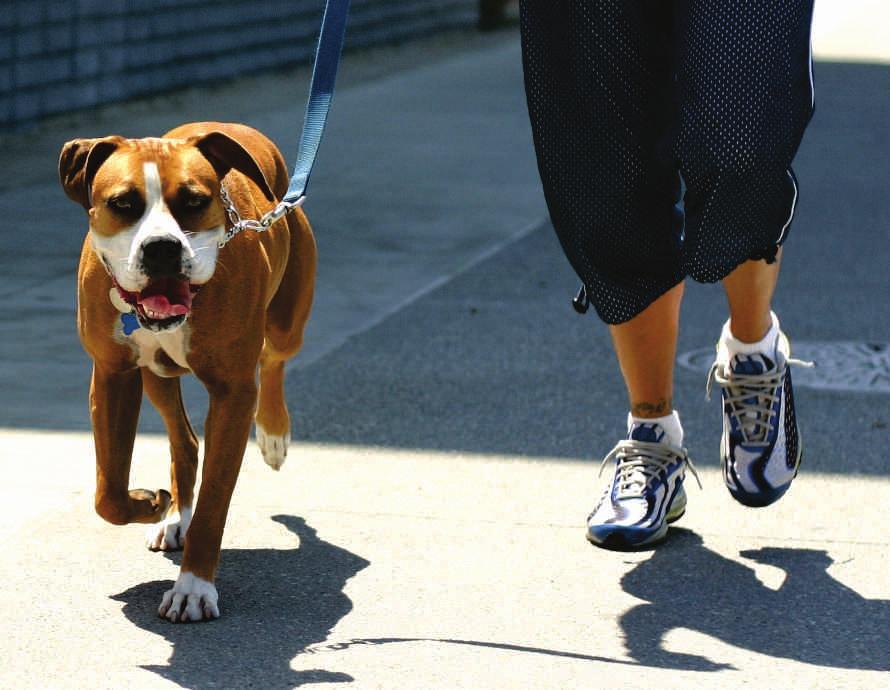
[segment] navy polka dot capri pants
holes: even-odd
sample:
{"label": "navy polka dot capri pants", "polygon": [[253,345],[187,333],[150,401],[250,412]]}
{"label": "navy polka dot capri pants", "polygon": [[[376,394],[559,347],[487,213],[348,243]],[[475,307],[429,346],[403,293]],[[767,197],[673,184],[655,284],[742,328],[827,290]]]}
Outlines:
{"label": "navy polka dot capri pants", "polygon": [[777,250],[787,237],[797,201],[797,184],[790,166],[814,109],[810,36],[813,0],[521,0],[521,28],[526,92],[539,169],[551,218],[562,246],[600,318],[611,325],[628,321],[687,276],[701,282],[719,281],[748,259],[775,260]]}

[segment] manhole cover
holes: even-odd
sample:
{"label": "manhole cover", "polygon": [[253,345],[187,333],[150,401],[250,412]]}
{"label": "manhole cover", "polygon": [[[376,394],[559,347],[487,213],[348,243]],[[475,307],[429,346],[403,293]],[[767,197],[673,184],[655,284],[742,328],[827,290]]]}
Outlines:
{"label": "manhole cover", "polygon": [[[890,343],[832,342],[806,342],[794,341],[792,345],[792,357],[817,363],[815,368],[793,367],[793,379],[795,386],[807,387],[816,389],[880,393],[890,393]],[[698,372],[707,372],[713,362],[715,351],[712,346],[681,354],[677,360],[682,367]]]}

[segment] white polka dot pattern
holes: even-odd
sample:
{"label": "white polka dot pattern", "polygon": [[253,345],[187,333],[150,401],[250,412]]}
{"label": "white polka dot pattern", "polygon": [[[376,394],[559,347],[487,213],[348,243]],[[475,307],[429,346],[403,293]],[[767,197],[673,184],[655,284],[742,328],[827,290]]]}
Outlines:
{"label": "white polka dot pattern", "polygon": [[539,168],[553,224],[569,260],[585,284],[598,315],[609,324],[629,320],[686,276],[705,282],[718,281],[747,258],[773,259],[778,244],[784,241],[798,195],[790,165],[813,110],[809,39],[813,0],[673,0],[522,0],[520,4],[526,90]]}

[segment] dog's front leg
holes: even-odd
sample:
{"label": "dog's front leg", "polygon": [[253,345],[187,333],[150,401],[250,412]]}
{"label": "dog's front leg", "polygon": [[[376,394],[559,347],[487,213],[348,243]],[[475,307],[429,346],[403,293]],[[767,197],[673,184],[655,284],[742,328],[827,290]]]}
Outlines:
{"label": "dog's front leg", "polygon": [[191,518],[194,501],[193,496],[198,464],[198,440],[189,420],[182,398],[179,378],[163,378],[143,367],[142,372],[143,389],[163,419],[169,436],[171,457],[171,490],[173,502],[168,513],[161,521],[147,528],[147,545],[150,550],[175,550],[183,547]]}
{"label": "dog's front leg", "polygon": [[164,594],[158,613],[172,622],[196,621],[219,617],[218,594],[213,583],[219,558],[222,537],[229,505],[242,462],[256,403],[257,389],[252,375],[238,382],[226,381],[206,382],[210,398],[210,406],[205,426],[205,454],[199,498],[186,540],[180,574],[173,588]]}
{"label": "dog's front leg", "polygon": [[132,454],[141,402],[142,388],[140,373],[137,368],[120,371],[106,369],[98,363],[94,363],[90,395],[90,405],[97,463],[97,479],[95,499],[96,512],[107,521],[120,525],[134,522],[143,523],[157,522],[165,513],[170,503],[170,495],[165,491],[154,492],[143,489],[128,490]]}

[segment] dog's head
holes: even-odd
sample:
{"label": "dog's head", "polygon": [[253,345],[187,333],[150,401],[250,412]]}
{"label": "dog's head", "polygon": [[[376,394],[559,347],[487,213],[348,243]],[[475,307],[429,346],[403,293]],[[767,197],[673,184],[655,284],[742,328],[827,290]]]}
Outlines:
{"label": "dog's head", "polygon": [[220,197],[221,179],[233,168],[254,181],[270,201],[274,196],[257,162],[243,146],[224,133],[212,132],[187,139],[127,139],[116,136],[94,139],[77,139],[64,144],[59,161],[60,180],[67,195],[88,210],[91,245],[106,267],[122,299],[134,308],[141,325],[157,332],[180,327],[191,311],[192,297],[214,274],[220,241],[225,229],[226,212]]}

